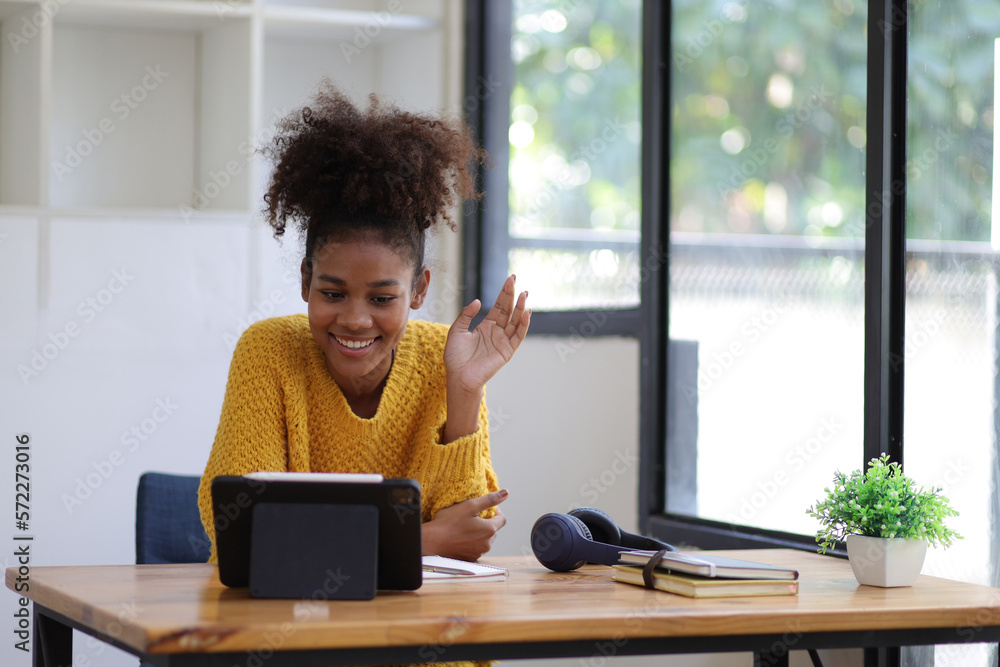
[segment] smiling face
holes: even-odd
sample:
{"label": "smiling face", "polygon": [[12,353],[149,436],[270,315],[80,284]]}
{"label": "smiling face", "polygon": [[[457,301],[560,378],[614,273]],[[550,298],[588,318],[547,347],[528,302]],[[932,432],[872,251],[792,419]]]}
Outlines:
{"label": "smiling face", "polygon": [[312,335],[324,353],[328,371],[346,396],[363,396],[377,392],[391,369],[393,351],[404,335],[410,310],[421,306],[426,296],[430,273],[425,267],[415,274],[413,263],[390,246],[365,240],[329,241],[315,252],[311,270],[304,260],[302,268],[303,280],[302,295],[308,306],[308,316]]}

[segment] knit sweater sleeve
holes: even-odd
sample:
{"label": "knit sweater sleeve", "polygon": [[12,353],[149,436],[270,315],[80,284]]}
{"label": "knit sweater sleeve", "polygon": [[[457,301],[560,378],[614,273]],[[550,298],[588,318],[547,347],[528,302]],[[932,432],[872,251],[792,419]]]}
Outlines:
{"label": "knit sweater sleeve", "polygon": [[[497,478],[491,463],[488,412],[485,392],[479,408],[477,431],[444,445],[442,441],[447,415],[442,411],[443,420],[424,431],[423,442],[416,443],[417,463],[415,476],[421,484],[422,494],[423,517],[425,521],[432,520],[439,510],[468,499],[484,495],[499,488]],[[491,508],[480,514],[485,518],[492,517],[496,511]]]}
{"label": "knit sweater sleeve", "polygon": [[211,499],[211,481],[219,475],[241,475],[258,470],[279,471],[288,470],[287,435],[284,389],[280,366],[280,343],[273,320],[252,325],[240,338],[232,359],[218,429],[199,489],[199,508],[204,526],[211,542],[211,562],[216,562],[216,544]]}
{"label": "knit sweater sleeve", "polygon": [[[417,368],[406,385],[396,388],[409,393],[406,397],[394,395],[394,399],[409,404],[419,400],[420,426],[413,433],[409,475],[420,483],[422,491],[422,512],[424,521],[429,521],[442,509],[466,500],[484,495],[499,488],[490,458],[489,417],[485,392],[479,407],[476,431],[449,443],[443,443],[444,428],[447,422],[447,377],[443,356],[449,328],[445,325],[419,321],[410,321],[407,332],[408,345],[401,346],[399,361]],[[485,518],[493,516],[496,511],[492,507],[481,514]]]}

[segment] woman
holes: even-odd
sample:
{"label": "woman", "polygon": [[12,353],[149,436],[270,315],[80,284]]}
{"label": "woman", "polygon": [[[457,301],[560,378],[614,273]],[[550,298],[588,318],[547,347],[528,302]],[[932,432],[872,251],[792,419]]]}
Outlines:
{"label": "woman", "polygon": [[266,153],[277,163],[265,200],[267,219],[279,238],[291,222],[305,238],[305,256],[301,262],[302,296],[309,313],[256,322],[243,334],[234,353],[220,423],[198,494],[203,521],[216,551],[209,485],[214,476],[258,471],[371,472],[416,479],[422,485],[423,552],[474,561],[487,551],[505,519],[496,506],[508,496],[499,488],[490,461],[485,383],[510,359],[524,338],[530,322],[526,291],[515,297],[515,277],[510,275],[485,320],[471,332],[470,323],[481,307],[478,299],[466,306],[452,326],[408,320],[409,310],[418,308],[426,301],[431,274],[424,261],[425,234],[432,226],[445,224],[454,229],[451,210],[465,199],[480,197],[474,187],[474,168],[486,159],[463,124],[406,112],[371,97],[368,109],[360,110],[327,82],[311,104],[285,119]]}

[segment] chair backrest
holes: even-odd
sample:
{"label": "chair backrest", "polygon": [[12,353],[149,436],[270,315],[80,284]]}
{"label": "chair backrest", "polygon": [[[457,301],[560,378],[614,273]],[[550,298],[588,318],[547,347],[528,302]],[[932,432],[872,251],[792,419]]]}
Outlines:
{"label": "chair backrest", "polygon": [[198,496],[199,476],[178,475],[146,471],[139,479],[137,494],[136,529],[136,564],[184,563],[207,562],[210,552],[210,543],[201,521],[198,506]]}

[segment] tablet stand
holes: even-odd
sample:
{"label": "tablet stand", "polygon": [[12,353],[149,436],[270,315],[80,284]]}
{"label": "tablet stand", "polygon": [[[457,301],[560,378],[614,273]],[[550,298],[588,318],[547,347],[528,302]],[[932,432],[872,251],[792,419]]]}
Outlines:
{"label": "tablet stand", "polygon": [[265,598],[369,600],[375,597],[378,554],[378,511],[375,506],[314,503],[275,503],[261,502],[253,509],[250,560],[249,589],[251,597]]}

